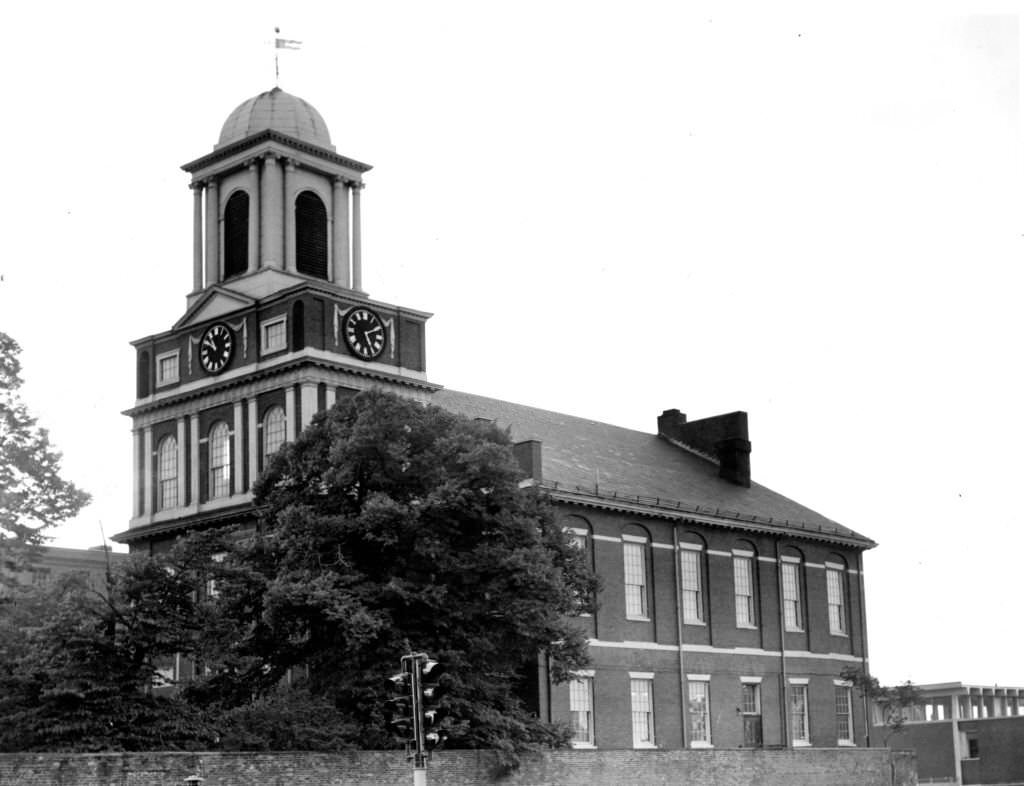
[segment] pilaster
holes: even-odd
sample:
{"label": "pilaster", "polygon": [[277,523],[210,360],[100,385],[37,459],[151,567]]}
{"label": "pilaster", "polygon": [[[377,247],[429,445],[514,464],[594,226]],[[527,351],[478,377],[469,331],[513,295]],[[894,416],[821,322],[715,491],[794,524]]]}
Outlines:
{"label": "pilaster", "polygon": [[145,427],[143,437],[143,467],[141,472],[143,504],[142,516],[150,516],[153,511],[153,475],[154,467],[152,437],[152,427]]}
{"label": "pilaster", "polygon": [[363,183],[355,183],[351,185],[352,191],[352,289],[362,293],[361,262],[361,191],[363,187]]}
{"label": "pilaster", "polygon": [[351,286],[350,271],[349,203],[349,187],[344,178],[335,177],[333,181],[333,202],[332,206],[333,220],[333,232],[332,279],[335,284],[348,288]]}
{"label": "pilaster", "polygon": [[285,159],[283,212],[284,230],[284,255],[286,263],[286,271],[296,273],[295,222],[295,212],[294,208],[296,181],[296,164],[292,158]]}
{"label": "pilaster", "polygon": [[210,178],[206,183],[206,234],[205,238],[206,260],[206,286],[208,287],[220,281],[220,259],[219,251],[220,247],[219,218],[219,188],[216,178]]}
{"label": "pilaster", "polygon": [[259,163],[257,159],[250,159],[247,163],[249,178],[249,220],[247,272],[252,273],[256,272],[260,266],[260,182]]}
{"label": "pilaster", "polygon": [[199,292],[203,287],[203,195],[204,185],[200,182],[192,182],[189,187],[193,193],[193,292]]}
{"label": "pilaster", "polygon": [[244,428],[243,417],[243,407],[241,401],[236,401],[233,405],[233,445],[231,465],[233,480],[233,493],[240,494],[244,492],[243,451]]}
{"label": "pilaster", "polygon": [[283,242],[283,180],[279,158],[276,153],[268,152],[263,156],[263,176],[261,180],[261,197],[260,201],[261,217],[260,225],[261,231],[260,251],[261,257],[261,267],[284,269]]}

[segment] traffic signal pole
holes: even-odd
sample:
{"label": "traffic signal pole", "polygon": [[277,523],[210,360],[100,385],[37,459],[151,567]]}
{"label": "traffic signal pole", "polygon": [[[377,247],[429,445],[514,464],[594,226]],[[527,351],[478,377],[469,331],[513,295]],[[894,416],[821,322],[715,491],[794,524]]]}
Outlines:
{"label": "traffic signal pole", "polygon": [[402,666],[411,676],[411,700],[413,724],[413,740],[414,744],[413,761],[413,786],[427,786],[426,753],[422,699],[422,664],[427,658],[426,654],[421,653],[407,655],[402,657]]}

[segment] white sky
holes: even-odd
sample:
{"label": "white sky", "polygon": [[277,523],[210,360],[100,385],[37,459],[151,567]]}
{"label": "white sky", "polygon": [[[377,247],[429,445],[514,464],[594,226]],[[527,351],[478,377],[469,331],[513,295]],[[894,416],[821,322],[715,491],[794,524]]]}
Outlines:
{"label": "white sky", "polygon": [[132,339],[168,329],[183,312],[191,280],[191,195],[180,165],[212,150],[224,118],[243,100],[273,85],[272,32],[305,42],[300,52],[283,52],[281,87],[311,101],[326,119],[338,152],[374,165],[364,196],[364,285],[374,298],[436,313],[428,327],[428,375],[446,386],[652,431],[660,411],[676,406],[694,419],[742,408],[750,414],[753,478],[879,541],[866,558],[872,667],[882,681],[965,681],[1024,686],[1020,613],[1024,518],[1019,501],[1022,424],[1020,363],[1024,156],[1021,141],[1021,6],[1016,3],[852,3],[510,2],[242,3],[113,4],[23,3],[5,14],[2,232],[0,327],[23,345],[24,397],[64,454],[64,474],[94,494],[94,504],[57,534],[56,545],[87,547],[127,527],[131,481],[129,420],[120,414],[134,399]]}

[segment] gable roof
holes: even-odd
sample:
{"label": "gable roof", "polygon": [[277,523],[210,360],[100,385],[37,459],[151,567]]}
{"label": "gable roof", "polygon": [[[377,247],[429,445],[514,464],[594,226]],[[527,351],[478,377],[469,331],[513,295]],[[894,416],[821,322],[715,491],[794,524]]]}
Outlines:
{"label": "gable roof", "polygon": [[876,545],[872,540],[788,498],[754,482],[747,489],[719,478],[717,463],[702,455],[682,448],[658,436],[595,421],[490,398],[444,389],[432,394],[431,402],[464,416],[494,420],[499,427],[508,428],[513,441],[537,440],[542,443],[543,486],[571,494],[573,501],[584,502],[589,496],[595,506],[645,508],[678,519],[682,513],[694,514],[685,517],[736,528],[837,542],[866,549]]}

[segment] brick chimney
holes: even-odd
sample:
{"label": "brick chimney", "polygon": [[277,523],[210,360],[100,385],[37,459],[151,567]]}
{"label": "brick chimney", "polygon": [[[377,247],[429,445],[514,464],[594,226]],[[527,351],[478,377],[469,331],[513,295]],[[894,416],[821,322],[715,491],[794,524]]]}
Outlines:
{"label": "brick chimney", "polygon": [[663,412],[658,418],[658,436],[684,445],[717,460],[720,466],[719,477],[737,485],[749,487],[751,482],[750,463],[751,444],[748,437],[747,413],[739,411],[688,422],[685,414],[675,408]]}

